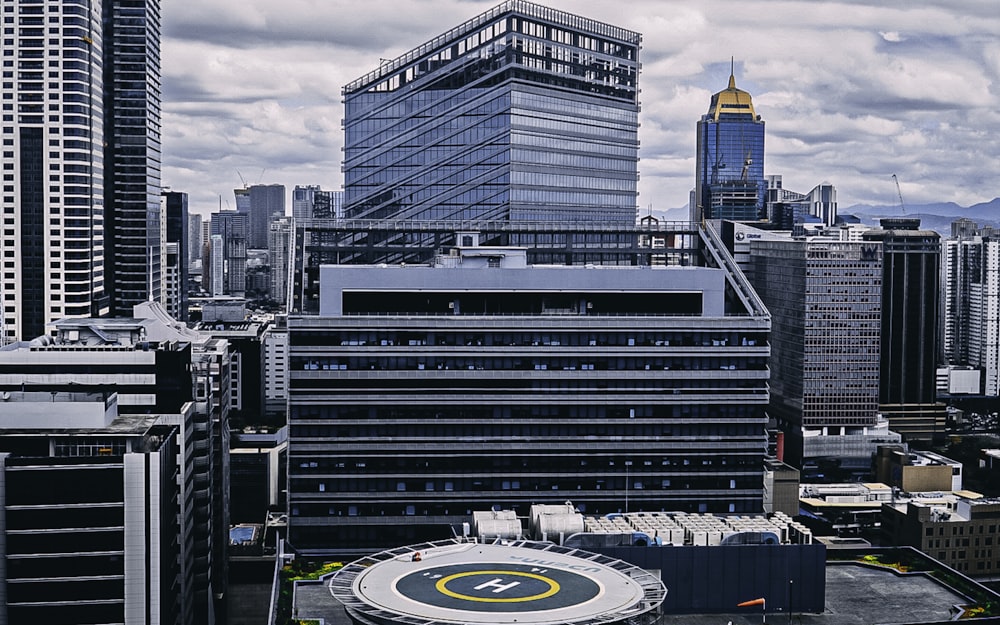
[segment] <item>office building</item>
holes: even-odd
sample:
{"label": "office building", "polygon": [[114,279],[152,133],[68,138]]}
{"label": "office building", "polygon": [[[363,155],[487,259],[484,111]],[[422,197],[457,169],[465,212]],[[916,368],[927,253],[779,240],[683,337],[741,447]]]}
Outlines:
{"label": "office building", "polygon": [[[785,434],[784,460],[799,468],[825,460],[833,460],[843,467],[868,474],[876,444],[900,440],[889,434],[887,424],[879,418],[879,392],[882,283],[883,276],[881,245],[876,242],[843,242],[815,237],[811,239],[766,240],[761,238],[751,239],[746,275],[772,315],[771,344],[772,348],[769,414]],[[745,227],[738,234],[753,230]]]}
{"label": "office building", "polygon": [[[265,385],[262,364],[264,360],[264,335],[270,325],[269,321],[258,319],[245,320],[241,317],[237,320],[226,320],[211,314],[210,306],[205,306],[203,321],[195,325],[195,330],[205,336],[224,341],[229,346],[230,354],[229,408],[234,414],[242,417],[253,423],[259,422],[264,402]],[[224,308],[235,308],[233,305]]]}
{"label": "office building", "polygon": [[219,235],[211,235],[210,240],[210,244],[207,249],[209,261],[206,265],[205,273],[203,275],[203,281],[204,287],[210,296],[215,297],[222,296],[225,292],[225,248],[223,237]]}
{"label": "office building", "polygon": [[191,240],[187,193],[166,191],[163,194],[163,211],[166,225],[164,237],[167,249],[164,273],[163,301],[169,315],[176,320],[184,321],[188,320],[190,256],[189,247]]}
{"label": "office building", "polygon": [[287,316],[277,314],[274,324],[269,325],[266,329],[263,336],[264,361],[263,366],[264,412],[266,416],[278,415],[278,421],[283,423],[287,408],[289,372],[288,367],[288,356],[289,350],[288,339]]}
{"label": "office building", "polygon": [[271,222],[269,226],[268,240],[269,264],[270,269],[268,291],[270,299],[282,305],[283,310],[287,305],[288,287],[290,276],[293,235],[293,219],[288,217],[282,217]]}
{"label": "office building", "polygon": [[[645,266],[529,265],[528,258],[547,250],[477,245],[481,232],[459,233],[461,244],[423,265],[330,265],[321,267],[318,315],[289,317],[289,541],[300,550],[357,550],[436,537],[474,510],[499,505],[526,513],[533,503],[561,503],[568,497],[589,514],[655,509],[756,514],[762,510],[769,316],[717,240],[693,227],[679,232],[663,226],[654,231],[670,244],[654,252],[679,260],[675,265],[649,266],[650,248],[632,256]],[[574,250],[557,224],[537,235],[561,241],[561,257],[566,264],[589,252],[588,242]],[[595,225],[592,232],[624,238]]]}
{"label": "office building", "polygon": [[247,213],[249,217],[248,236],[247,244],[250,249],[261,250],[268,250],[268,239],[269,225],[274,216],[285,216],[285,186],[278,184],[254,185],[249,187],[249,205]]}
{"label": "office building", "polygon": [[981,284],[983,240],[974,232],[953,236],[942,241],[941,276],[942,302],[942,363],[954,365],[968,364],[972,361],[970,347],[975,338],[970,331],[972,322],[973,299],[973,284]]}
{"label": "office building", "polygon": [[[134,306],[150,300],[159,302],[162,278],[160,229],[161,93],[160,60],[160,0],[104,0],[104,119],[105,225],[106,289],[109,295],[112,316],[130,317]],[[74,41],[73,33],[64,32],[64,42]]]}
{"label": "office building", "polygon": [[[212,250],[213,288],[215,279],[215,271],[221,261],[224,273],[223,284],[223,294],[241,297],[245,294],[246,287],[247,252],[249,245],[250,215],[233,211],[224,211],[211,214],[211,236],[221,236],[222,250],[221,258],[216,258],[214,244]],[[214,295],[214,291],[209,291]]]}
{"label": "office building", "polygon": [[114,393],[15,392],[6,393],[0,407],[0,493],[5,512],[2,528],[0,582],[4,595],[0,614],[4,623],[118,623],[151,622],[178,625],[194,622],[193,582],[188,554],[194,541],[189,495],[194,468],[184,437],[192,410],[190,402],[176,415],[118,415]]}
{"label": "office building", "polygon": [[812,189],[808,195],[809,206],[811,215],[820,219],[826,227],[832,227],[837,223],[838,213],[837,195],[836,188],[828,182],[824,182]]}
{"label": "office building", "polygon": [[520,0],[510,0],[385,63],[343,88],[345,103],[344,216],[349,219],[562,221],[600,221],[631,225],[636,219],[639,33]]}
{"label": "office building", "polygon": [[980,228],[969,220],[958,220],[952,224],[952,237],[942,241],[941,285],[943,293],[942,322],[943,360],[947,363],[949,376],[962,375],[970,378],[974,373],[967,371],[971,366],[979,376],[979,384],[971,393],[1000,396],[1000,281],[1000,240],[988,228]]}
{"label": "office building", "polygon": [[[234,189],[234,199],[236,206],[236,210],[241,213],[250,213],[250,192],[249,187],[245,186],[241,188]],[[221,208],[221,199],[220,201],[220,210]]]}
{"label": "office building", "polygon": [[963,467],[962,463],[931,451],[908,450],[906,445],[885,445],[878,448],[875,459],[875,477],[878,481],[908,493],[941,491],[946,492],[963,491]]}
{"label": "office building", "polygon": [[764,176],[764,123],[756,113],[749,93],[737,88],[734,76],[731,72],[728,87],[712,96],[708,112],[697,122],[697,141],[695,199],[691,220],[698,222],[707,219],[723,219],[741,221],[758,221],[767,219],[764,209],[767,187]]}
{"label": "office building", "polygon": [[65,317],[107,314],[128,315],[133,305],[159,296],[161,287],[160,210],[160,21],[158,0],[120,0],[94,4],[58,2],[44,4],[2,0],[4,24],[2,161],[4,175],[5,263],[2,289],[4,300],[2,342],[34,338],[44,333],[49,322]]}
{"label": "office building", "polygon": [[907,440],[927,440],[944,436],[945,406],[936,402],[936,372],[938,353],[938,324],[940,305],[940,237],[936,232],[920,229],[920,220],[911,218],[882,218],[881,229],[869,230],[863,234],[864,241],[881,242],[883,258],[880,388],[879,396],[880,410],[889,420],[891,429],[900,433]]}
{"label": "office building", "polygon": [[[3,342],[33,338],[46,332],[48,323],[64,317],[107,313],[109,309],[105,276],[105,221],[103,57],[105,44],[100,4],[74,7],[74,15],[62,15],[63,3],[33,4],[2,0],[4,22],[2,102],[2,139],[4,236],[3,299]],[[53,27],[61,34],[53,39],[48,29]]]}
{"label": "office building", "polygon": [[935,558],[955,570],[971,576],[996,576],[1000,568],[1000,535],[997,530],[1000,522],[1000,499],[983,497],[969,490],[958,493],[928,493],[898,498],[891,503],[882,503],[882,533],[890,544],[911,546]]}
{"label": "office building", "polygon": [[990,396],[1000,395],[1000,307],[1000,238],[989,236],[984,239],[979,247],[979,264],[970,269],[968,308],[968,350],[969,364],[976,366],[983,372],[983,394]]}
{"label": "office building", "polygon": [[201,261],[203,256],[203,248],[206,242],[203,237],[202,216],[197,213],[191,213],[189,210],[188,221],[189,219],[188,228],[189,239],[188,246],[188,261],[189,267]]}
{"label": "office building", "polygon": [[292,217],[296,220],[310,219],[313,218],[313,208],[315,201],[316,194],[322,192],[320,185],[296,185],[292,192]]}
{"label": "office building", "polygon": [[[46,336],[0,350],[0,389],[12,394],[27,390],[51,399],[54,394],[89,393],[102,398],[114,394],[117,415],[184,414],[181,448],[194,470],[183,499],[191,515],[190,541],[184,550],[185,570],[190,577],[191,597],[182,603],[191,613],[183,623],[213,623],[225,604],[228,514],[229,418],[231,355],[228,342],[201,335],[168,317],[157,303],[145,303],[136,307],[132,318],[76,318],[57,321],[55,337]],[[12,420],[6,420],[3,427],[11,427]]]}
{"label": "office building", "polygon": [[232,432],[230,456],[230,523],[261,523],[270,511],[287,509],[285,498],[287,479],[287,427],[273,428],[263,428],[259,426],[247,426],[242,432]]}

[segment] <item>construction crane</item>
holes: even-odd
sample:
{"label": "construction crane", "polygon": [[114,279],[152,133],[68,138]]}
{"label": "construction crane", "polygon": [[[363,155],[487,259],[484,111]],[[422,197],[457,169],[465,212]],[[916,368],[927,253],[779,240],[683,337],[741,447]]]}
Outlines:
{"label": "construction crane", "polygon": [[905,216],[905,208],[897,176],[894,174],[891,175],[892,179],[894,180],[897,191],[901,213]]}

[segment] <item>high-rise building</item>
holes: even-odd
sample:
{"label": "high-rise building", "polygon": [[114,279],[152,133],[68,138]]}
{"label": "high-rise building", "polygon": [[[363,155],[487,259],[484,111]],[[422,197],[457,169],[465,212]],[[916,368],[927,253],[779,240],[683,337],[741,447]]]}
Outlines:
{"label": "high-rise building", "polygon": [[[246,290],[246,269],[250,224],[250,215],[234,211],[223,211],[211,214],[211,236],[219,235],[222,240],[222,260],[225,276],[223,290],[226,295],[242,296]],[[214,257],[215,249],[213,244],[212,253],[213,282],[215,278],[214,271],[220,261]]]}
{"label": "high-rise building", "polygon": [[322,192],[320,185],[296,185],[293,190],[292,195],[292,217],[297,220],[310,219],[313,217],[313,207],[316,194]]}
{"label": "high-rise building", "polygon": [[709,109],[697,124],[696,177],[692,221],[700,222],[704,219],[722,219],[742,221],[757,221],[768,217],[764,211],[768,186],[764,177],[764,123],[756,113],[749,93],[737,88],[734,76],[731,72],[728,87],[712,96]]}
{"label": "high-rise building", "polygon": [[189,255],[187,261],[190,265],[202,260],[203,252],[203,248],[206,242],[203,236],[202,221],[202,216],[197,213],[189,213],[189,223],[188,228],[189,238],[188,249]]}
{"label": "high-rise building", "polygon": [[2,69],[2,136],[3,193],[2,197],[4,266],[1,287],[3,299],[3,343],[41,336],[50,322],[65,317],[108,313],[105,273],[104,85],[105,41],[100,2],[75,5],[64,15],[62,2],[30,4],[13,0],[0,0],[4,22]]}
{"label": "high-rise building", "polygon": [[2,341],[31,338],[44,333],[49,322],[59,318],[109,313],[128,316],[133,305],[159,296],[160,286],[160,21],[158,0],[108,0],[102,3],[63,2],[37,3],[1,0],[4,22],[2,155],[5,264],[1,288],[4,298]]}
{"label": "high-rise building", "polygon": [[836,225],[838,215],[837,194],[836,188],[830,182],[824,182],[812,189],[808,196],[810,208],[810,214],[822,220],[823,224],[828,227]]}
{"label": "high-rise building", "polygon": [[[669,509],[694,512],[759,513],[762,509],[770,320],[768,313],[713,234],[698,229],[634,224],[614,232],[605,224],[488,224],[452,235],[457,242],[428,263],[410,263],[422,250],[387,246],[379,251],[395,264],[321,266],[317,314],[289,316],[289,541],[301,550],[360,550],[450,535],[449,525],[467,520],[472,510],[498,505],[527,514],[531,504],[572,502],[589,513]],[[592,254],[603,236],[618,240],[654,235],[663,244],[655,249],[631,247],[633,266],[601,266]],[[526,235],[530,229],[539,248],[480,245],[486,237]],[[387,240],[401,241],[433,224],[398,224]],[[534,258],[562,259],[560,266],[530,264]],[[599,248],[611,259],[622,252]]]}
{"label": "high-rise building", "polygon": [[247,244],[249,249],[264,250],[268,249],[268,240],[269,224],[275,215],[284,216],[286,196],[285,187],[279,184],[253,185],[249,187],[249,227]]}
{"label": "high-rise building", "polygon": [[249,188],[245,186],[246,187],[234,189],[235,202],[237,211],[243,213],[250,213],[250,193]]}
{"label": "high-rise building", "polygon": [[[205,290],[213,297],[219,296],[225,294],[225,268],[226,264],[225,255],[225,244],[222,235],[211,235],[208,255],[209,261],[203,275],[208,278]],[[204,277],[203,278],[203,284],[205,284]]]}
{"label": "high-rise building", "polygon": [[[106,287],[113,316],[130,317],[133,306],[148,300],[159,302],[162,276],[160,241],[161,82],[160,73],[160,0],[104,0],[104,119],[105,227]],[[73,41],[75,33],[63,32],[64,42]]]}
{"label": "high-rise building", "polygon": [[369,219],[395,218],[420,220],[599,221],[633,224],[636,218],[639,33],[520,0],[509,0],[371,71],[345,86],[345,218]]}
{"label": "high-rise building", "polygon": [[[868,474],[876,444],[899,441],[879,418],[879,392],[882,277],[881,244],[874,242],[845,242],[815,239],[751,240],[746,275],[772,315],[771,344],[772,349],[769,414],[785,433],[784,459],[796,467],[821,461],[837,461],[842,469]],[[736,236],[745,240],[752,229],[743,227]]]}
{"label": "high-rise building", "polygon": [[293,239],[293,218],[284,217],[270,222],[268,243],[270,272],[269,283],[269,298],[285,306],[287,302],[291,254],[292,252],[291,246]]}
{"label": "high-rise building", "polygon": [[970,332],[969,351],[970,361],[983,370],[983,390],[986,395],[995,396],[1000,394],[1000,329],[1000,251],[1000,241],[989,239],[983,243],[978,279],[970,285]]}
{"label": "high-rise building", "polygon": [[882,218],[881,229],[869,230],[863,234],[864,241],[882,241],[883,255],[881,354],[879,403],[881,412],[889,418],[891,429],[900,433],[908,440],[925,440],[944,435],[945,413],[944,405],[936,403],[936,382],[938,327],[940,304],[940,236],[934,231],[920,229],[920,220],[912,218]]}
{"label": "high-rise building", "polygon": [[952,236],[942,241],[941,277],[942,301],[942,311],[941,362],[951,365],[969,365],[973,359],[971,345],[980,338],[979,333],[972,330],[972,325],[980,321],[973,316],[981,307],[973,305],[973,297],[977,303],[981,295],[984,241],[978,234],[978,227],[970,220],[960,220],[952,223]]}
{"label": "high-rise building", "polygon": [[163,283],[164,303],[170,315],[175,319],[183,321],[188,320],[188,292],[189,266],[190,224],[187,193],[171,191],[164,191],[162,211],[165,216],[164,240],[168,246],[173,246],[166,252],[167,263],[163,270],[164,278]]}

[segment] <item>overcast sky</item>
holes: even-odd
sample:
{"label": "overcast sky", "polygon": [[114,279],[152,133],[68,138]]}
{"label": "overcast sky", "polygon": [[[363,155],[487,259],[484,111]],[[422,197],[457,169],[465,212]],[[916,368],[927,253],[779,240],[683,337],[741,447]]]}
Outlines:
{"label": "overcast sky", "polygon": [[[710,95],[726,87],[733,56],[737,86],[751,92],[756,110],[766,122],[765,174],[782,174],[785,188],[805,193],[824,180],[837,186],[840,205],[899,203],[891,174],[897,174],[906,205],[948,200],[967,206],[1000,196],[1000,6],[997,0],[885,0],[832,2],[753,0],[633,0],[627,3],[591,0],[549,0],[546,5],[642,32],[639,207],[660,210],[685,206],[694,178],[695,124],[708,107]],[[247,183],[311,184],[341,188],[342,85],[495,5],[495,0],[201,0],[163,3],[163,185],[189,193],[191,210],[207,214],[222,205],[234,208],[233,189]]]}

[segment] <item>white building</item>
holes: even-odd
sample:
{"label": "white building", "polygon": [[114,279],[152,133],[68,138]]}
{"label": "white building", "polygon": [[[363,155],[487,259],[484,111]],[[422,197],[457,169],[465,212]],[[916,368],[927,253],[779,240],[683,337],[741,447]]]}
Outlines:
{"label": "white building", "polygon": [[[4,269],[0,286],[4,303],[1,343],[29,339],[45,333],[50,323],[63,317],[108,313],[109,304],[105,297],[104,199],[103,162],[104,155],[102,59],[103,51],[101,3],[86,3],[73,8],[78,27],[64,28],[49,25],[64,23],[63,2],[27,4],[13,0],[1,0],[4,19],[2,99],[3,103],[2,144],[3,193],[0,200],[4,217]],[[63,114],[54,114],[48,107],[64,101]],[[47,25],[64,35],[49,35]],[[56,67],[45,66],[47,57]],[[18,68],[13,81],[15,60]]]}
{"label": "white building", "polygon": [[944,364],[960,367],[977,367],[982,375],[980,392],[990,396],[1000,395],[1000,238],[962,235],[943,240],[941,268]]}
{"label": "white building", "polygon": [[289,378],[288,361],[288,331],[284,316],[279,318],[265,332],[263,339],[264,347],[264,392],[265,408],[267,412],[283,411],[288,397],[288,382]]}
{"label": "white building", "polygon": [[291,218],[285,217],[270,222],[268,238],[270,271],[269,289],[271,299],[281,303],[287,308],[288,288],[291,267],[290,262],[293,255],[294,232]]}
{"label": "white building", "polygon": [[224,248],[225,244],[221,235],[212,235],[210,239],[210,264],[209,279],[207,291],[215,298],[224,294],[225,276],[225,255]]}

